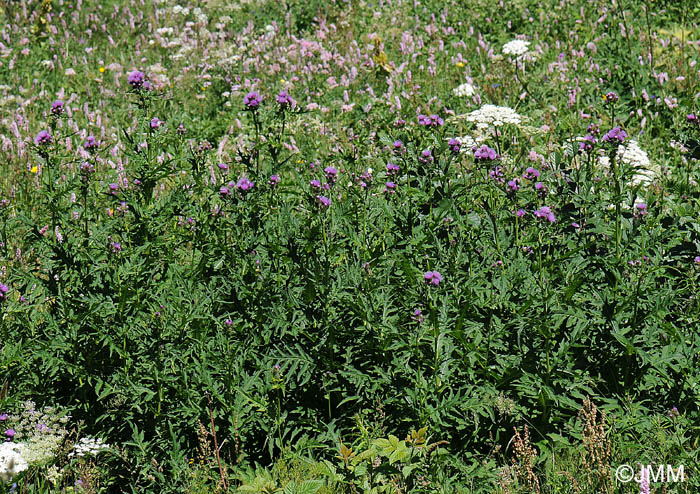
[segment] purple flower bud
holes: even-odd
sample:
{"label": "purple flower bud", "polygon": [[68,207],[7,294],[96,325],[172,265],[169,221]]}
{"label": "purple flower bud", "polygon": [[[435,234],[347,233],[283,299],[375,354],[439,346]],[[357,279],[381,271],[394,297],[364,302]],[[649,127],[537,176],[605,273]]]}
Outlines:
{"label": "purple flower bud", "polygon": [[258,108],[262,100],[261,96],[255,91],[250,91],[244,98],[243,103],[246,108],[250,110],[254,110]]}
{"label": "purple flower bud", "polygon": [[[144,87],[144,83],[146,82],[146,78],[143,72],[137,70],[129,73],[127,79],[128,83],[135,89],[140,89]],[[148,90],[150,88],[144,88]]]}
{"label": "purple flower bud", "polygon": [[418,158],[420,162],[425,163],[429,163],[433,161],[433,157],[431,151],[428,149],[426,149],[421,152],[421,154]]}
{"label": "purple flower bud", "polygon": [[459,154],[461,145],[460,141],[455,138],[451,138],[448,142],[448,146],[453,154]]}
{"label": "purple flower bud", "polygon": [[435,271],[429,271],[424,273],[424,280],[426,283],[437,287],[443,279],[442,275],[439,272]]}
{"label": "purple flower bud", "polygon": [[593,135],[589,134],[584,137],[583,140],[579,145],[579,150],[588,152],[592,151],[593,148],[597,141],[595,137]]}
{"label": "purple flower bud", "polygon": [[39,132],[35,138],[35,144],[38,146],[42,146],[50,144],[53,140],[53,139],[50,133],[46,130],[43,130]]}
{"label": "purple flower bud", "polygon": [[226,172],[227,172],[229,168],[227,164],[225,163],[220,163],[217,165],[220,170],[225,173]]}
{"label": "purple flower bud", "polygon": [[623,130],[620,127],[616,126],[605,134],[602,139],[603,142],[611,142],[614,144],[618,144],[623,143],[628,134]]}
{"label": "purple flower bud", "polygon": [[556,222],[556,217],[549,206],[543,206],[534,212],[535,216],[540,219],[545,218],[551,223]]}
{"label": "purple flower bud", "polygon": [[7,440],[12,440],[16,434],[15,430],[13,429],[7,429],[5,432],[5,436],[9,439]]}
{"label": "purple flower bud", "polygon": [[387,173],[387,174],[392,175],[396,175],[400,172],[400,167],[397,165],[393,163],[387,163],[386,167]]}
{"label": "purple flower bud", "polygon": [[536,179],[540,176],[540,172],[536,169],[532,167],[528,167],[523,175],[524,178],[531,181]]}
{"label": "purple flower bud", "polygon": [[89,135],[83,145],[84,149],[91,152],[95,151],[98,147],[99,145],[96,139],[93,135]]}
{"label": "purple flower bud", "polygon": [[276,100],[282,110],[283,109],[294,108],[296,105],[296,101],[289,95],[287,91],[283,90],[277,95]]}
{"label": "purple flower bud", "polygon": [[474,157],[477,162],[492,161],[498,160],[499,158],[498,154],[496,153],[495,149],[491,148],[486,145],[482,145],[482,146],[474,150]]}
{"label": "purple flower bud", "polygon": [[252,189],[254,187],[254,183],[250,181],[247,177],[243,177],[238,180],[238,181],[235,186],[240,191],[245,193]]}
{"label": "purple flower bud", "polygon": [[324,170],[327,179],[332,182],[335,183],[337,179],[337,176],[338,172],[336,168],[332,167],[326,167]]}
{"label": "purple flower bud", "polygon": [[280,176],[276,174],[272,175],[271,175],[268,181],[268,184],[273,187],[280,183]]}
{"label": "purple flower bud", "polygon": [[62,100],[57,100],[52,103],[51,108],[51,113],[52,115],[57,117],[63,114],[65,110],[64,103]]}

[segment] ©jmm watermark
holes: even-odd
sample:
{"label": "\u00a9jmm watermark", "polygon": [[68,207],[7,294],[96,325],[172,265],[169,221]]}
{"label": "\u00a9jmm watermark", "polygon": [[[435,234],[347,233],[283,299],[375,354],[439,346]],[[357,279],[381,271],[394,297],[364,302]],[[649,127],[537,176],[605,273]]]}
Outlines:
{"label": "\u00a9jmm watermark", "polygon": [[615,477],[618,482],[625,483],[633,481],[637,483],[641,483],[645,481],[649,483],[670,483],[685,482],[686,480],[684,465],[674,466],[669,464],[651,465],[640,465],[636,467],[628,464],[622,464],[617,467],[615,471]]}

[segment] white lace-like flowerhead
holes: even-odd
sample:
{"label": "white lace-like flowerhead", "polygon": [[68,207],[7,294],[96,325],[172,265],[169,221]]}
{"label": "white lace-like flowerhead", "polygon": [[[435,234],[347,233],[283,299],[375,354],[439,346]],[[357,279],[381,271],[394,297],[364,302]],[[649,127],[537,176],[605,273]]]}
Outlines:
{"label": "white lace-like flowerhead", "polygon": [[499,127],[508,124],[518,125],[523,121],[523,117],[510,108],[486,104],[481,108],[466,115],[466,120],[477,124],[477,128],[484,129],[491,127]]}
{"label": "white lace-like flowerhead", "polygon": [[453,94],[458,97],[472,97],[475,93],[475,89],[470,83],[464,83],[453,89]]}
{"label": "white lace-like flowerhead", "polygon": [[28,465],[22,454],[24,448],[20,443],[8,442],[0,443],[0,481],[5,482],[10,482],[14,476],[27,469]]}
{"label": "white lace-like flowerhead", "polygon": [[78,443],[74,445],[73,450],[68,455],[68,457],[78,456],[78,457],[95,455],[102,451],[109,449],[109,445],[103,442],[102,439],[89,437],[82,437]]}
{"label": "white lace-like flowerhead", "polygon": [[506,55],[512,55],[518,57],[523,55],[527,53],[530,42],[522,40],[516,39],[505,44],[502,49],[502,53]]}
{"label": "white lace-like flowerhead", "polygon": [[632,186],[641,185],[650,185],[655,179],[658,172],[652,164],[646,152],[640,148],[636,140],[630,140],[627,146],[621,145],[618,150],[618,154],[622,162],[634,167],[636,169],[630,182]]}

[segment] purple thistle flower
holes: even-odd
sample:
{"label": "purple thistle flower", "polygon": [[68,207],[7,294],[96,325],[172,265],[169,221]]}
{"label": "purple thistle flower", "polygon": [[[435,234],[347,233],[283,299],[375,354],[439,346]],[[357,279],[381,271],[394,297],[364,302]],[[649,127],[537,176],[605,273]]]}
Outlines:
{"label": "purple thistle flower", "polygon": [[433,115],[430,115],[431,126],[436,127],[442,126],[444,125],[444,121],[440,116],[436,114],[431,114]]}
{"label": "purple thistle flower", "polygon": [[323,207],[327,208],[330,207],[331,203],[331,199],[325,196],[319,195],[317,195],[316,198],[317,203]]}
{"label": "purple thistle flower", "polygon": [[592,123],[587,126],[587,132],[588,132],[593,136],[598,136],[600,133],[600,127],[596,124]]}
{"label": "purple thistle flower", "polygon": [[392,145],[393,147],[393,152],[396,154],[401,154],[405,151],[404,144],[399,140],[395,140]]}
{"label": "purple thistle flower", "polygon": [[121,251],[122,249],[121,244],[118,242],[111,242],[110,245],[110,247],[112,251],[112,253],[116,253],[115,254]]}
{"label": "purple thistle flower", "polygon": [[700,264],[700,256],[696,256],[694,259],[694,261],[696,264]]}
{"label": "purple thistle flower", "polygon": [[636,217],[640,217],[644,216],[649,213],[648,212],[647,208],[647,204],[642,202],[637,204],[636,207],[637,210],[634,215]]}
{"label": "purple thistle flower", "polygon": [[506,189],[508,193],[512,194],[516,193],[519,189],[520,187],[516,180],[509,180],[506,185]]}
{"label": "purple thistle flower", "polygon": [[539,196],[542,197],[546,196],[547,192],[547,187],[541,182],[536,182],[534,186],[535,189]]}
{"label": "purple thistle flower", "polygon": [[400,170],[399,166],[393,163],[387,163],[386,168],[387,174],[394,176],[398,174]]}
{"label": "purple thistle flower", "polygon": [[312,179],[310,182],[310,185],[312,188],[320,190],[322,187],[321,183],[320,181],[316,179]]}
{"label": "purple thistle flower", "polygon": [[499,157],[495,150],[496,149],[491,148],[486,145],[482,145],[481,147],[474,149],[474,157],[477,162],[490,161],[494,161],[499,159]]}
{"label": "purple thistle flower", "polygon": [[42,146],[50,144],[53,140],[53,139],[51,135],[48,130],[41,130],[37,135],[34,142],[38,146]]}
{"label": "purple thistle flower", "polygon": [[556,217],[549,206],[542,206],[537,210],[533,213],[536,217],[540,219],[545,218],[551,223],[556,222]]}
{"label": "purple thistle flower", "polygon": [[623,143],[628,134],[623,130],[620,127],[616,126],[605,134],[602,138],[602,142],[611,142],[614,144],[618,144]]}
{"label": "purple thistle flower", "polygon": [[433,157],[431,151],[428,149],[426,149],[421,152],[421,154],[418,158],[420,162],[425,163],[429,163],[433,161]]}
{"label": "purple thistle flower", "polygon": [[51,110],[50,110],[52,115],[57,117],[62,115],[63,114],[65,110],[64,103],[62,100],[57,100],[53,102],[51,106]]}
{"label": "purple thistle flower", "polygon": [[388,181],[385,184],[385,192],[388,193],[392,194],[396,192],[396,185],[394,182]]}
{"label": "purple thistle flower", "polygon": [[536,179],[540,176],[540,172],[536,169],[532,167],[528,167],[523,175],[523,179],[524,178],[531,181]]}
{"label": "purple thistle flower", "polygon": [[221,186],[219,190],[219,192],[222,198],[224,198],[230,195],[230,190],[228,186]]}
{"label": "purple thistle flower", "polygon": [[273,187],[280,183],[281,180],[279,175],[275,174],[274,174],[272,175],[271,175],[268,181],[268,184]]}
{"label": "purple thistle flower", "polygon": [[99,145],[96,139],[93,135],[89,135],[83,145],[84,149],[87,151],[93,152],[97,149]]}
{"label": "purple thistle flower", "polygon": [[254,187],[254,183],[250,181],[247,177],[241,177],[235,185],[236,188],[240,191],[245,193],[252,189]]}
{"label": "purple thistle flower", "polygon": [[[0,284],[0,301],[5,299],[7,294],[9,290],[9,287],[5,284]],[[4,416],[6,418],[4,418],[0,420],[4,420],[8,417],[5,413]]]}
{"label": "purple thistle flower", "polygon": [[157,129],[161,126],[163,122],[161,121],[156,117],[154,117],[150,122],[150,127],[152,130],[156,130]]}
{"label": "purple thistle flower", "polygon": [[579,145],[579,150],[588,152],[592,151],[593,147],[596,143],[597,141],[595,137],[593,135],[589,134],[584,137],[582,142]]}
{"label": "purple thistle flower", "polygon": [[515,214],[516,214],[516,216],[520,218],[521,217],[525,216],[527,214],[526,210],[522,209],[518,209]]}
{"label": "purple thistle flower", "polygon": [[324,170],[327,180],[331,181],[331,182],[335,183],[337,179],[338,170],[334,167],[326,167]]}
{"label": "purple thistle flower", "polygon": [[217,166],[223,173],[227,173],[229,168],[227,164],[225,163],[218,163]]}
{"label": "purple thistle flower", "polygon": [[3,413],[1,414],[0,415],[0,421],[4,421],[7,420],[8,417],[7,413]]}
{"label": "purple thistle flower", "polygon": [[688,114],[687,117],[686,116],[688,122],[697,122],[698,120],[697,116],[695,114],[691,113],[692,114]]}
{"label": "purple thistle flower", "polygon": [[116,183],[112,183],[110,184],[109,185],[109,189],[111,194],[116,194],[117,190],[119,189],[119,185]]}
{"label": "purple thistle flower", "polygon": [[489,177],[495,181],[499,183],[503,183],[506,181],[503,177],[504,173],[503,174],[503,169],[499,166],[495,167],[489,171]]}
{"label": "purple thistle flower", "polygon": [[426,283],[437,287],[443,279],[442,275],[439,272],[435,271],[429,271],[424,273],[424,280]]}
{"label": "purple thistle flower", "polygon": [[461,143],[455,138],[451,138],[448,142],[448,146],[450,150],[453,154],[458,154],[460,151]]}
{"label": "purple thistle flower", "polygon": [[8,440],[12,440],[16,434],[15,430],[10,428],[5,431],[5,436],[6,436]]}
{"label": "purple thistle flower", "polygon": [[290,96],[286,90],[283,90],[276,96],[276,100],[282,110],[283,109],[294,108],[296,105],[296,101]]}
{"label": "purple thistle flower", "polygon": [[186,130],[183,124],[179,124],[178,128],[176,130],[177,134],[180,135],[184,135],[186,132]]}
{"label": "purple thistle flower", "polygon": [[[135,89],[139,89],[144,88],[144,83],[146,82],[146,78],[143,72],[137,70],[129,73],[127,78],[127,82]],[[149,90],[150,86],[145,88],[145,89]]]}
{"label": "purple thistle flower", "polygon": [[250,110],[254,110],[258,108],[262,100],[261,96],[255,91],[251,91],[243,98],[243,103],[246,108]]}
{"label": "purple thistle flower", "polygon": [[420,309],[415,309],[412,314],[411,319],[419,323],[421,323],[424,321],[425,317],[422,313]]}

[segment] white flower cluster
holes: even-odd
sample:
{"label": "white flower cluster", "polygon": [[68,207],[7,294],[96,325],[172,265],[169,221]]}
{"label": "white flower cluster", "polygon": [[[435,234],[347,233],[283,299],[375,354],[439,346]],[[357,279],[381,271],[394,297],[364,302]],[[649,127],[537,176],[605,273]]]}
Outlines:
{"label": "white flower cluster", "polygon": [[475,93],[475,89],[470,83],[464,83],[453,89],[453,94],[458,97],[472,97]]}
{"label": "white flower cluster", "polygon": [[636,140],[630,140],[627,145],[621,145],[618,150],[618,154],[622,162],[634,167],[636,169],[631,180],[632,186],[641,185],[648,185],[652,183],[656,177],[658,171],[652,165],[647,153],[640,148]]}
{"label": "white flower cluster", "polygon": [[508,55],[512,55],[518,57],[523,55],[527,53],[530,43],[531,42],[517,39],[509,42],[504,45],[502,49],[502,53]]}
{"label": "white flower cluster", "polygon": [[[620,145],[617,152],[618,159],[622,163],[635,168],[634,172],[629,182],[632,186],[642,185],[646,186],[652,183],[660,172],[657,166],[653,165],[650,160],[647,153],[641,148],[636,140],[631,140],[625,145]],[[610,160],[608,156],[600,156],[598,159],[598,165],[608,173],[610,169]]]}
{"label": "white flower cluster", "polygon": [[0,445],[0,481],[8,483],[11,481],[14,476],[28,468],[28,462],[23,458],[22,452],[25,450],[21,444],[10,442],[5,442]]}
{"label": "white flower cluster", "polygon": [[491,127],[499,127],[508,124],[518,125],[523,121],[523,117],[510,108],[486,104],[479,109],[467,114],[465,118],[467,121],[476,123],[478,129],[485,129]]}
{"label": "white flower cluster", "polygon": [[68,457],[72,457],[76,456],[79,457],[96,455],[102,451],[109,449],[109,445],[105,443],[100,438],[84,437],[78,443],[74,445],[73,450],[68,455]]}

